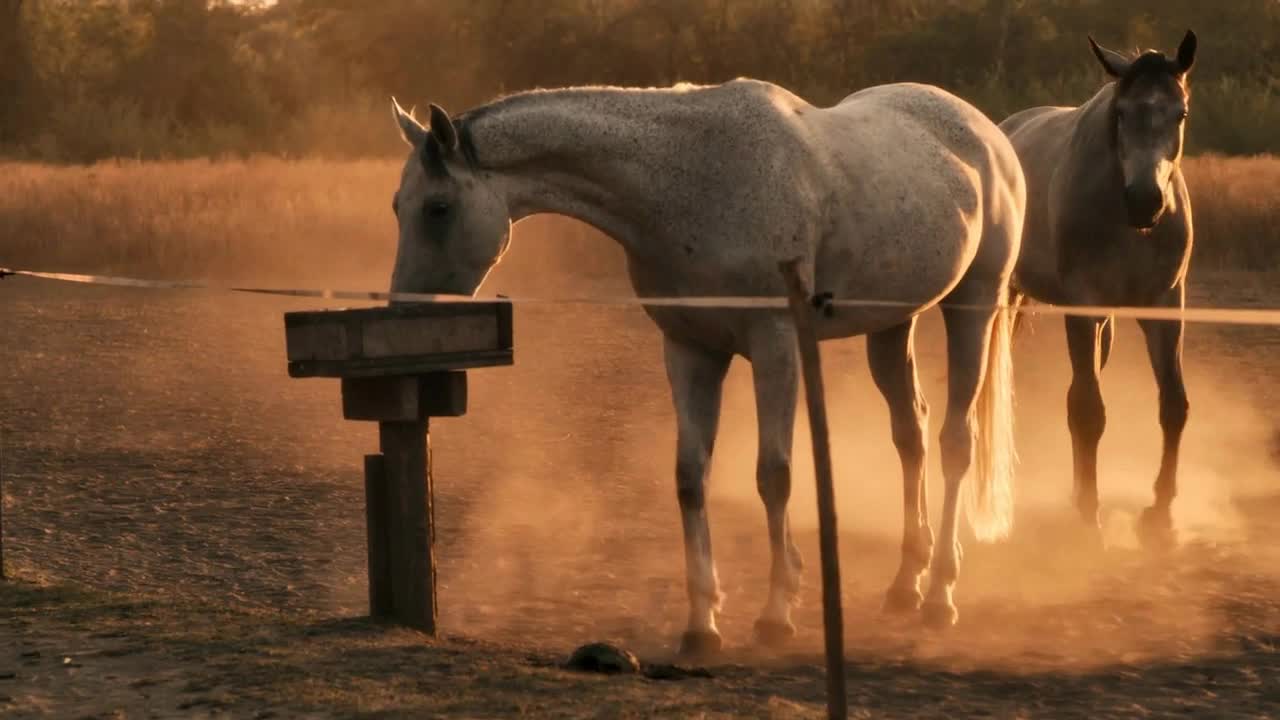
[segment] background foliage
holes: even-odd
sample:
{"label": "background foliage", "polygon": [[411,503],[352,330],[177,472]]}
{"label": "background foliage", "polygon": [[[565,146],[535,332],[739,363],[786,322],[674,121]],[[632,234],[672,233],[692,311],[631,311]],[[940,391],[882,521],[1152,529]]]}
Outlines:
{"label": "background foliage", "polygon": [[1280,3],[1272,0],[762,0],[284,0],[268,4],[221,0],[0,0],[0,154],[29,160],[85,162],[110,157],[175,158],[263,153],[336,157],[369,156],[401,151],[388,118],[388,96],[394,94],[407,105],[435,101],[454,111],[518,89],[585,83],[660,85],[677,81],[714,82],[744,75],[773,80],[822,105],[869,84],[906,80],[936,83],[968,98],[997,120],[1028,104],[1075,104],[1089,97],[1103,79],[1087,47],[1087,32],[1112,48],[1156,47],[1171,53],[1188,27],[1201,38],[1188,151],[1248,154],[1276,151],[1280,109],[1276,96],[1280,66]]}

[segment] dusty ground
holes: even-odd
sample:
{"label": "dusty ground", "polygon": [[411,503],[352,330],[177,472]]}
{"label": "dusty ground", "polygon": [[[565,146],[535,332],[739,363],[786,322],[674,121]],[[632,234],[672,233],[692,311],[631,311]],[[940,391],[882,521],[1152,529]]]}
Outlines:
{"label": "dusty ground", "polygon": [[[7,562],[18,579],[0,587],[0,715],[66,717],[309,716],[800,717],[821,715],[823,695],[816,537],[807,431],[798,433],[794,513],[810,568],[795,647],[772,656],[750,647],[750,624],[763,600],[767,571],[763,516],[753,483],[754,417],[743,364],[734,364],[712,482],[712,529],[728,601],[722,623],[728,650],[706,679],[605,678],[568,673],[557,666],[574,646],[601,638],[622,642],[650,663],[668,663],[685,614],[679,523],[672,486],[673,431],[657,333],[636,309],[525,307],[516,313],[517,365],[471,373],[471,413],[434,427],[443,641],[366,624],[360,456],[377,448],[373,427],[341,421],[336,382],[286,378],[281,311],[320,306],[314,302],[209,293],[101,289],[10,278],[0,285],[0,396]],[[1103,447],[1102,484],[1110,546],[1105,556],[1084,555],[1063,512],[1071,486],[1064,405],[1066,363],[1058,320],[1040,320],[1017,350],[1021,465],[1017,535],[1004,546],[968,545],[958,593],[962,624],[944,637],[923,632],[914,620],[885,620],[877,607],[896,564],[902,490],[883,405],[866,374],[860,339],[825,349],[839,495],[851,708],[864,717],[1267,717],[1280,715],[1280,487],[1274,453],[1280,384],[1272,367],[1280,330],[1191,326],[1187,346],[1192,409],[1177,516],[1184,545],[1167,558],[1147,557],[1133,545],[1131,518],[1148,499],[1159,450],[1153,388],[1136,325],[1123,322],[1105,382],[1110,424]],[[1271,278],[1218,276],[1195,285],[1193,298],[1229,304],[1277,304]],[[945,373],[936,314],[929,314],[918,338],[927,393],[940,419]],[[498,274],[492,289],[548,295],[555,289]],[[936,452],[930,462],[932,494],[939,496]]]}

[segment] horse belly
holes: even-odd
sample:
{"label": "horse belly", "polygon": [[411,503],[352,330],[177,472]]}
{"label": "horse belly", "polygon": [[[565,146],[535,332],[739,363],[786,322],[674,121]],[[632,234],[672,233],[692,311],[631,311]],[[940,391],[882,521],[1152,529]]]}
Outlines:
{"label": "horse belly", "polygon": [[837,298],[868,302],[863,308],[840,308],[840,320],[829,324],[832,333],[856,334],[884,329],[900,323],[939,302],[960,282],[977,254],[982,235],[981,202],[976,199],[977,187],[939,186],[940,171],[914,188],[886,194],[885,201],[851,209],[850,215],[819,247],[815,265],[815,292],[830,292]]}
{"label": "horse belly", "polygon": [[665,336],[689,345],[721,353],[747,355],[749,350],[747,326],[749,319],[748,313],[768,312],[765,310],[754,310],[657,306],[645,306],[645,312]]}
{"label": "horse belly", "polygon": [[960,280],[973,253],[965,252],[964,242],[945,245],[933,244],[899,252],[857,252],[849,248],[830,249],[819,254],[816,270],[815,293],[830,292],[834,298],[851,303],[837,307],[817,326],[823,338],[839,338],[875,332],[893,327],[926,310],[946,296]]}
{"label": "horse belly", "polygon": [[1190,248],[1186,235],[1179,228],[1152,235],[1144,235],[1126,228],[1118,232],[1110,245],[1076,259],[1062,279],[1064,297],[1050,302],[1125,306],[1154,304],[1181,280],[1186,270]]}

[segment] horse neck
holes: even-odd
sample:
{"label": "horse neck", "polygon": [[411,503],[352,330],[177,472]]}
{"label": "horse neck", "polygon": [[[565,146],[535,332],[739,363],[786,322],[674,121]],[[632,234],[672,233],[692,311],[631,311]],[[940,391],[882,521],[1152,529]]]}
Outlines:
{"label": "horse neck", "polygon": [[474,157],[481,170],[496,181],[506,197],[513,222],[533,214],[552,213],[572,217],[596,227],[632,251],[644,233],[643,224],[664,201],[654,180],[666,169],[664,162],[673,155],[662,151],[679,144],[661,133],[680,131],[660,119],[672,108],[671,96],[661,91],[579,89],[528,93],[502,100],[472,112],[463,122]]}
{"label": "horse neck", "polygon": [[1071,185],[1087,194],[1090,203],[1117,201],[1123,197],[1123,173],[1116,150],[1111,117],[1116,87],[1114,82],[1104,86],[1088,101],[1077,109],[1077,120],[1075,129],[1070,140],[1070,151],[1067,165],[1073,181]]}

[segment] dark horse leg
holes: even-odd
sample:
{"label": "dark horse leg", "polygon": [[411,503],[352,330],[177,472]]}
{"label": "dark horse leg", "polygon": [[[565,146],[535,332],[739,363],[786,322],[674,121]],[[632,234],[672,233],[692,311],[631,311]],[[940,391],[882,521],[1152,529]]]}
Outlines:
{"label": "dark horse leg", "polygon": [[[1188,418],[1189,406],[1182,370],[1183,323],[1179,321],[1142,320],[1140,325],[1145,335],[1150,361],[1159,390],[1159,420],[1163,435],[1163,449],[1159,472],[1154,487],[1155,503],[1143,512],[1139,526],[1140,537],[1148,547],[1168,544],[1173,539],[1171,508],[1177,489],[1177,468],[1181,437]],[[1170,293],[1164,305],[1181,306],[1184,286],[1180,282]]]}
{"label": "dark horse leg", "polygon": [[1094,532],[1099,532],[1097,473],[1097,450],[1107,421],[1099,380],[1101,362],[1104,318],[1068,316],[1065,321],[1067,341],[1073,375],[1067,398],[1069,430],[1072,438],[1075,505],[1085,524]]}

